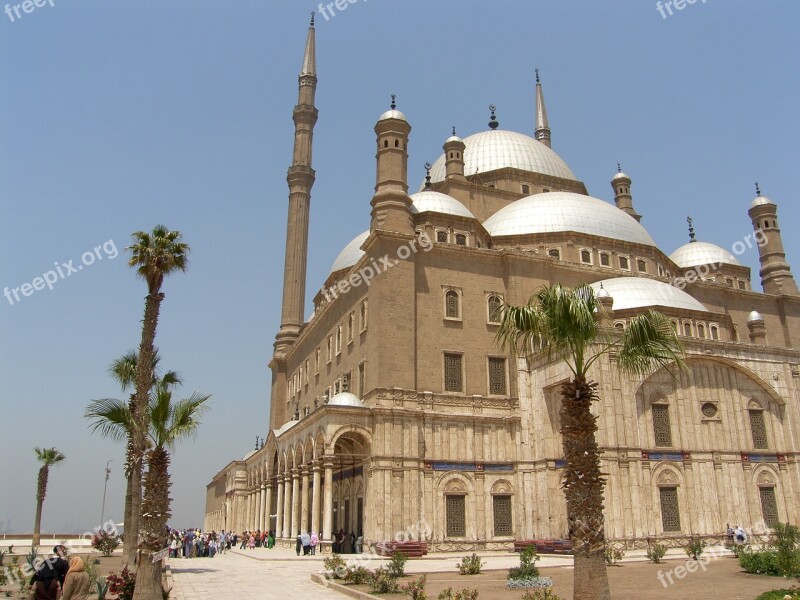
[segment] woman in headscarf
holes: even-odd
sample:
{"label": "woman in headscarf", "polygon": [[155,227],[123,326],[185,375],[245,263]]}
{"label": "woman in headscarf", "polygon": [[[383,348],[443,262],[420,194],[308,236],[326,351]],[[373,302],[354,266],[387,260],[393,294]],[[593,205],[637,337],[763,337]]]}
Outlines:
{"label": "woman in headscarf", "polygon": [[62,600],[87,600],[90,590],[90,579],[87,572],[86,574],[84,560],[80,557],[76,556],[70,560],[69,567],[66,577],[63,591]]}

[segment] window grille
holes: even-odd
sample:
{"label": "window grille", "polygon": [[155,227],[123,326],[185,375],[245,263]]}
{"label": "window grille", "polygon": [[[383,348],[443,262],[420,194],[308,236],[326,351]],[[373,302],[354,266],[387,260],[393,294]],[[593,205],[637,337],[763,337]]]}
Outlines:
{"label": "window grille", "polygon": [[672,446],[669,414],[667,405],[652,405],[652,411],[655,445],[666,447]]}
{"label": "window grille", "polygon": [[493,496],[494,536],[510,536],[513,534],[511,505],[511,496],[505,495],[501,496]]}
{"label": "window grille", "polygon": [[766,430],[764,416],[762,410],[749,410],[749,414],[751,430],[754,448],[759,449],[764,449],[768,448]]}
{"label": "window grille", "polygon": [[762,511],[762,516],[765,523],[768,527],[772,527],[779,522],[778,515],[777,506],[774,487],[763,487],[759,489]]}
{"label": "window grille", "polygon": [[502,299],[496,295],[491,295],[488,300],[488,305],[489,323],[499,323],[501,319],[502,305]]}
{"label": "window grille", "polygon": [[489,393],[495,395],[504,395],[507,393],[506,388],[506,376],[505,359],[497,357],[489,357]]}
{"label": "window grille", "polygon": [[451,290],[446,293],[446,318],[459,318],[459,296],[457,292]]}
{"label": "window grille", "polygon": [[445,371],[445,391],[459,392],[463,389],[462,364],[462,355],[447,353],[444,355]]}
{"label": "window grille", "polygon": [[465,501],[465,495],[448,495],[446,498],[446,532],[447,537],[466,537]]}
{"label": "window grille", "polygon": [[677,532],[681,531],[677,488],[673,487],[660,488],[660,499],[662,518],[663,532]]}

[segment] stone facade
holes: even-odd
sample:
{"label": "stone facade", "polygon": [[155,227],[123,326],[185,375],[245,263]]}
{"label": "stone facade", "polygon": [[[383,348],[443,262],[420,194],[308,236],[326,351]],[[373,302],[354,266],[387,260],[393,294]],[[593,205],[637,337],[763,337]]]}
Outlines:
{"label": "stone facade", "polygon": [[[495,343],[499,303],[522,304],[544,285],[606,284],[612,290],[607,325],[614,336],[639,312],[654,308],[669,316],[684,343],[688,368],[672,373],[662,370],[641,379],[620,374],[612,354],[595,363],[591,376],[598,384],[601,401],[595,405],[606,485],[606,537],[635,547],[656,536],[673,543],[690,534],[722,536],[727,522],[751,527],[761,521],[798,521],[800,426],[800,298],[783,252],[775,204],[759,194],[750,212],[762,262],[763,293],[753,290],[749,270],[733,260],[699,265],[677,264],[640,229],[627,175],[620,173],[612,181],[616,207],[594,213],[584,185],[555,164],[540,82],[537,86],[537,131],[544,142],[523,140],[526,152],[546,166],[529,171],[512,161],[473,173],[464,171],[471,151],[503,153],[454,136],[444,143],[446,175],[408,196],[407,153],[411,126],[394,105],[376,124],[377,174],[370,232],[351,258],[341,258],[316,297],[313,319],[296,327],[307,249],[287,256],[283,319],[273,358],[269,429],[263,446],[221,470],[207,486],[206,530],[274,530],[278,539],[290,544],[300,531],[319,531],[326,547],[337,529],[364,535],[366,543],[418,535],[424,527],[435,550],[508,549],[515,539],[567,537],[566,503],[560,485],[563,462],[559,429],[559,386],[570,374],[565,364],[540,356],[512,357]],[[302,102],[294,157],[310,169],[290,179],[289,231],[293,240],[307,240],[308,196],[312,182],[310,132],[317,113]],[[556,223],[522,230],[525,215],[515,217],[505,230],[495,220],[525,202],[544,202],[560,192],[566,200],[585,198],[588,221],[566,210]],[[301,99],[309,97],[314,45],[311,27],[301,77]]]}

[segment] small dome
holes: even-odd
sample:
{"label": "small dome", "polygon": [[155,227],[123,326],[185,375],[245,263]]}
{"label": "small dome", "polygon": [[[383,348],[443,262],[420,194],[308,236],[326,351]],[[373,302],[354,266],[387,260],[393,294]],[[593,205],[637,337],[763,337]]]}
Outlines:
{"label": "small dome", "polygon": [[456,135],[451,135],[445,142],[445,144],[448,144],[452,142],[459,142],[463,143],[462,139]]}
{"label": "small dome", "polygon": [[600,286],[600,289],[596,292],[596,296],[598,299],[611,298],[611,294],[606,290],[604,286]]}
{"label": "small dome", "polygon": [[378,122],[390,119],[395,119],[404,121],[408,122],[406,116],[400,110],[392,109],[385,112],[379,117]]}
{"label": "small dome", "polygon": [[621,180],[625,180],[629,182],[631,181],[631,180],[630,176],[625,173],[620,171],[615,174],[612,179],[612,182]]}
{"label": "small dome", "polygon": [[669,257],[674,262],[681,268],[685,268],[703,265],[714,265],[725,264],[742,266],[735,256],[720,246],[706,242],[690,242],[674,251]]}
{"label": "small dome", "polygon": [[367,230],[349,242],[339,254],[331,267],[330,274],[337,272],[337,271],[351,267],[358,262],[364,253],[361,249],[361,246],[367,238],[370,232]]}
{"label": "small dome", "polygon": [[598,295],[601,285],[614,299],[614,311],[650,307],[660,307],[707,312],[706,308],[698,301],[687,293],[674,286],[655,280],[642,277],[620,277],[600,281],[590,284]]}
{"label": "small dome", "polygon": [[570,192],[550,192],[537,194],[517,200],[498,211],[484,222],[484,227],[491,236],[496,237],[558,232],[575,232],[651,246],[656,246],[655,242],[641,224],[628,214],[607,202],[592,197]]}
{"label": "small dome", "polygon": [[764,320],[761,314],[757,310],[752,310],[749,314],[747,320],[747,324],[754,323],[763,323]]}
{"label": "small dome", "polygon": [[448,195],[430,190],[426,190],[421,192],[411,195],[412,202],[411,211],[415,214],[427,212],[432,212],[452,215],[475,219],[473,214],[459,201]]}
{"label": "small dome", "polygon": [[773,201],[767,197],[762,195],[760,195],[754,199],[751,204],[751,208],[758,206],[765,205],[776,205]]}
{"label": "small dome", "polygon": [[[521,170],[575,181],[576,177],[566,163],[553,150],[533,138],[518,132],[503,130],[492,130],[481,132],[468,136],[462,140],[465,145],[464,156],[464,175],[469,176],[509,167]],[[433,164],[430,174],[433,182],[445,181],[446,175],[446,157],[443,153]]]}
{"label": "small dome", "polygon": [[300,422],[297,420],[290,420],[284,424],[278,429],[273,430],[275,437],[279,437],[283,433],[290,429],[294,426]]}
{"label": "small dome", "polygon": [[326,405],[331,406],[365,407],[365,404],[354,394],[347,392],[341,392],[332,397]]}

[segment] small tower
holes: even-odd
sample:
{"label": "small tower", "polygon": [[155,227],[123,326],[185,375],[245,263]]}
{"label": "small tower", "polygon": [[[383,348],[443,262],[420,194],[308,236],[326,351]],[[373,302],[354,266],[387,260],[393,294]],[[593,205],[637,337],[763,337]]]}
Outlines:
{"label": "small tower", "polygon": [[464,171],[464,153],[466,146],[460,137],[457,136],[455,127],[453,127],[451,137],[448,138],[443,146],[446,160],[446,179],[455,178],[465,180]]}
{"label": "small tower", "polygon": [[748,314],[747,325],[751,343],[761,345],[766,345],[766,329],[764,320],[761,314],[754,309]]}
{"label": "small tower", "polygon": [[601,308],[600,311],[600,326],[609,329],[613,327],[613,305],[614,301],[613,298],[608,291],[604,289],[601,282],[600,290],[597,292],[596,297]]}
{"label": "small tower", "polygon": [[549,125],[538,68],[535,69],[536,89],[536,108],[535,139],[539,141],[548,147],[551,147],[551,132]]}
{"label": "small tower", "polygon": [[408,154],[407,147],[411,127],[403,113],[396,109],[395,95],[392,95],[391,109],[380,116],[374,128],[377,138],[377,168],[375,193],[371,201],[372,209],[370,231],[377,229],[406,233],[413,235],[414,231],[411,208],[412,200],[408,194],[407,173]]}
{"label": "small tower", "polygon": [[786,261],[780,230],[777,224],[777,205],[770,199],[762,195],[759,187],[756,182],[757,197],[753,201],[748,212],[753,225],[758,246],[761,267],[759,272],[764,292],[770,294],[800,295],[797,285],[791,273],[789,265]]}
{"label": "small tower", "polygon": [[632,195],[630,190],[631,182],[631,178],[621,170],[621,166],[618,162],[618,171],[611,180],[611,184],[615,195],[615,202],[616,206],[640,222],[642,217],[634,210],[633,206]]}

